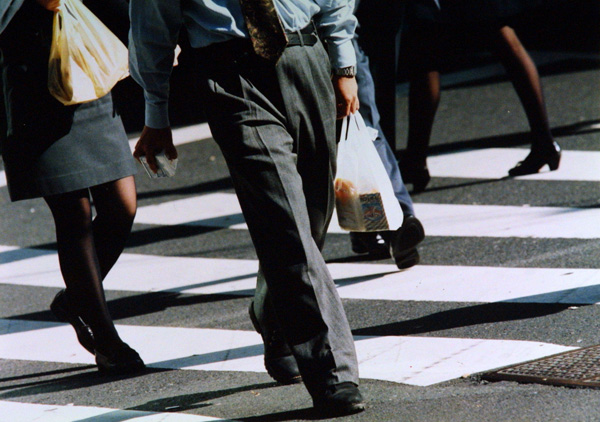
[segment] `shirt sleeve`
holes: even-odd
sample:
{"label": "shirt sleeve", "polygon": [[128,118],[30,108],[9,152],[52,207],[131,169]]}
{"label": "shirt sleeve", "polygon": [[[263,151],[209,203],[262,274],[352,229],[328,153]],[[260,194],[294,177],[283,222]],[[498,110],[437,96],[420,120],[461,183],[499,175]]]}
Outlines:
{"label": "shirt sleeve", "polygon": [[341,68],[356,65],[356,57],[352,42],[357,24],[357,20],[353,14],[355,0],[315,0],[321,10],[314,18],[314,20],[321,34],[327,42],[332,68]]}
{"label": "shirt sleeve", "polygon": [[169,84],[174,58],[174,53],[183,19],[179,0],[130,0],[130,15],[131,23],[129,47],[130,75],[144,89],[145,107],[145,125],[152,128],[164,128],[170,126],[168,112]]}

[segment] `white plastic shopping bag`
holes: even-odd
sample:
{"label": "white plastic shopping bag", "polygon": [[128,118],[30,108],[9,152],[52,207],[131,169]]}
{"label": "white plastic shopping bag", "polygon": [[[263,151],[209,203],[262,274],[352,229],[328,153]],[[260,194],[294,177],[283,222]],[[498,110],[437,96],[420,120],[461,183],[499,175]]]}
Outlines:
{"label": "white plastic shopping bag", "polygon": [[336,210],[340,227],[345,230],[358,232],[396,230],[403,224],[403,213],[398,201],[395,196],[391,182],[382,162],[373,143],[375,130],[367,128],[359,112],[344,118],[338,147],[337,164],[337,171],[335,183]]}
{"label": "white plastic shopping bag", "polygon": [[65,105],[77,104],[94,100],[108,94],[118,81],[128,76],[128,51],[124,44],[79,0],[61,0],[59,11],[54,14],[52,42],[49,61],[48,78],[48,87],[51,94]]}

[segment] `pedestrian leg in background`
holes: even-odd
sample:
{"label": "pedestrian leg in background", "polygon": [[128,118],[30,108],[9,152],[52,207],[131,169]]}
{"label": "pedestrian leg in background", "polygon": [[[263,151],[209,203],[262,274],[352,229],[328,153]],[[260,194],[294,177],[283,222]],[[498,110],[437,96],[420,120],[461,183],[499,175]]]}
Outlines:
{"label": "pedestrian leg in background", "polygon": [[424,238],[424,231],[422,225],[416,217],[412,200],[403,181],[396,157],[385,137],[380,125],[380,118],[375,99],[376,90],[369,66],[369,60],[359,44],[360,39],[356,35],[353,42],[357,58],[357,78],[360,107],[359,111],[367,126],[378,131],[374,144],[390,179],[395,195],[399,202],[404,214],[405,221],[396,233],[358,232],[350,232],[352,251],[359,254],[368,253],[375,257],[392,256],[399,268],[403,269],[416,265],[419,261],[419,256],[416,247]]}
{"label": "pedestrian leg in background", "polygon": [[502,26],[490,36],[492,48],[505,68],[524,108],[531,130],[531,150],[528,156],[509,171],[509,175],[514,176],[536,173],[547,164],[550,170],[556,170],[559,165],[561,154],[558,144],[554,142],[549,123],[540,78],[535,64],[521,43],[514,30],[508,26]]}
{"label": "pedestrian leg in background", "polygon": [[[451,6],[459,6],[451,17],[445,16],[446,10],[443,4],[440,12],[443,19],[430,21],[409,15],[409,28],[405,35],[409,73],[409,127],[406,151],[403,155],[402,171],[405,182],[413,184],[413,192],[423,191],[430,179],[426,161],[433,124],[440,99],[440,71],[445,57],[464,45],[470,47],[481,42],[496,55],[505,68],[525,111],[531,130],[531,150],[528,156],[508,172],[510,176],[515,176],[536,173],[546,165],[552,170],[557,170],[562,155],[558,144],[554,142],[549,123],[540,79],[536,66],[512,28],[505,23],[506,19],[500,16],[484,18],[470,16],[466,9],[457,2]],[[491,9],[488,5],[483,9]]]}
{"label": "pedestrian leg in background", "polygon": [[426,161],[432,129],[440,98],[440,74],[437,68],[433,56],[438,50],[435,44],[436,36],[441,34],[437,25],[424,25],[420,21],[409,22],[409,29],[403,35],[407,52],[409,85],[408,132],[406,149],[401,158],[401,171],[406,184],[412,184],[414,193],[419,193],[424,191],[430,180],[430,176]]}

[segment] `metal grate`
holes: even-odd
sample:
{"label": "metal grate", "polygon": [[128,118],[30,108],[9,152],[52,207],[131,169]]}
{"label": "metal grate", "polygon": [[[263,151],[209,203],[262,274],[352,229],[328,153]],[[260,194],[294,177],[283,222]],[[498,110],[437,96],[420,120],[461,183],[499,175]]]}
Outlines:
{"label": "metal grate", "polygon": [[528,383],[535,383],[566,386],[583,386],[593,388],[600,388],[600,345],[578,349],[515,365],[482,374],[481,379],[491,381],[499,381],[504,380]]}

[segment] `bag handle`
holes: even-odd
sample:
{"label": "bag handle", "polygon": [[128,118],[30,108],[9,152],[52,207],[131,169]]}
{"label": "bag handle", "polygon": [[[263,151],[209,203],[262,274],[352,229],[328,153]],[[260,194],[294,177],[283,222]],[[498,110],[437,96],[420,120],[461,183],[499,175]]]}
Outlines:
{"label": "bag handle", "polygon": [[347,115],[349,116],[344,117],[344,122],[343,120],[342,126],[345,126],[345,133],[344,140],[347,140],[349,134],[351,121],[352,121],[356,124],[356,128],[359,132],[361,130],[360,126],[358,122],[358,117],[357,119],[356,115],[358,112],[355,113]]}

